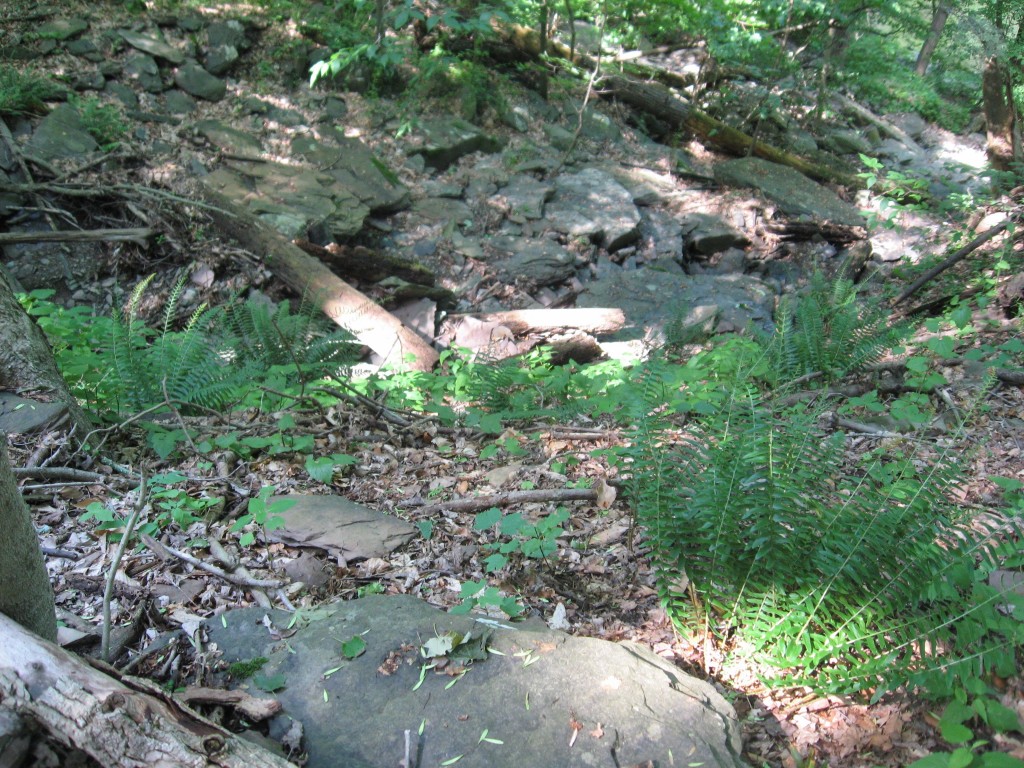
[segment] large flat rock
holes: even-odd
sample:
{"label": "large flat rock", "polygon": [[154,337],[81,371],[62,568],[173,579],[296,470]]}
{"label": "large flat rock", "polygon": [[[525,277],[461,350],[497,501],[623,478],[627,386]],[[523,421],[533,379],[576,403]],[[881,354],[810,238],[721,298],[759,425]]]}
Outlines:
{"label": "large flat rock", "polygon": [[858,227],[863,227],[867,224],[856,207],[844,201],[830,190],[793,169],[755,157],[749,157],[726,161],[715,166],[714,173],[716,180],[725,185],[753,187],[760,190],[784,212],[792,216],[809,216],[817,220]]}
{"label": "large flat rock", "polygon": [[[515,625],[448,614],[410,595],[376,596],[333,604],[303,617],[289,632],[290,614],[253,608],[231,611],[206,625],[210,640],[221,649],[227,662],[268,658],[263,675],[284,675],[285,687],[273,695],[283,703],[285,715],[302,721],[311,768],[394,768],[406,754],[407,733],[413,766],[457,765],[461,768],[620,768],[643,765],[741,768],[741,735],[732,708],[711,685],[690,676],[639,645],[572,636],[529,623]],[[460,637],[488,635],[484,648],[475,648],[476,661],[452,659],[446,671],[426,669],[421,646],[442,644],[453,633]],[[342,644],[355,636],[365,642],[365,652],[351,660],[342,655]]]}

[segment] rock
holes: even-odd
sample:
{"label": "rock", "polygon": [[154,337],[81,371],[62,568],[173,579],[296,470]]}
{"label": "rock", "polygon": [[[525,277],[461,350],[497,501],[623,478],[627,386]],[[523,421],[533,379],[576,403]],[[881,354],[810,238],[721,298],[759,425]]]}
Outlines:
{"label": "rock", "polygon": [[243,24],[237,20],[230,20],[214,22],[207,28],[207,40],[209,48],[216,48],[222,46],[229,46],[241,51],[247,50],[251,45],[247,37]]}
{"label": "rock", "polygon": [[69,42],[66,46],[66,50],[73,55],[84,58],[94,63],[102,61],[104,57],[93,40],[86,38],[82,38]]}
{"label": "rock", "polygon": [[422,125],[413,147],[408,150],[409,154],[418,154],[422,156],[427,166],[439,171],[445,170],[462,157],[475,152],[498,152],[502,146],[501,141],[485,133],[481,129],[467,121],[457,118],[426,120]]}
{"label": "rock", "polygon": [[615,341],[639,340],[648,335],[663,341],[665,329],[669,324],[685,326],[704,321],[712,307],[721,327],[725,323],[730,330],[742,331],[752,324],[766,329],[771,327],[775,306],[775,293],[757,278],[744,275],[682,275],[654,269],[624,271],[586,284],[577,301],[578,307],[622,307],[626,318],[626,326],[611,337]]}
{"label": "rock", "polygon": [[200,15],[188,15],[177,18],[175,23],[178,28],[185,32],[199,32],[205,25],[205,19]]}
{"label": "rock", "polygon": [[125,29],[121,29],[118,33],[122,39],[134,48],[156,58],[162,59],[173,65],[182,64],[185,60],[184,54],[159,38]]}
{"label": "rock", "polygon": [[215,120],[204,120],[195,125],[195,130],[217,148],[233,155],[244,157],[258,157],[262,151],[262,146],[258,139],[246,133]]}
{"label": "rock", "polygon": [[82,156],[98,150],[99,146],[95,139],[85,130],[79,114],[72,106],[65,104],[59,106],[38,124],[26,147],[30,154],[45,161]]}
{"label": "rock", "polygon": [[689,248],[699,254],[706,256],[733,248],[745,248],[750,242],[748,238],[719,217],[707,214],[696,213],[683,217],[682,228],[686,235]]}
{"label": "rock", "polygon": [[167,88],[163,81],[156,61],[150,56],[142,54],[135,54],[127,58],[125,65],[125,72],[130,79],[136,81],[140,87],[149,93],[161,93]]}
{"label": "rock", "polygon": [[508,280],[516,281],[529,286],[536,287],[556,284],[565,281],[575,274],[575,257],[556,243],[549,240],[509,236],[499,236],[492,239],[489,243],[497,254],[494,265]]}
{"label": "rock", "polygon": [[175,73],[174,80],[177,86],[191,95],[212,102],[220,101],[226,93],[226,82],[215,77],[195,63],[189,63],[179,68]]}
{"label": "rock", "polygon": [[633,203],[631,194],[609,174],[596,168],[586,168],[578,173],[560,175],[555,180],[555,194],[545,208],[545,219],[553,230],[575,237],[586,237],[602,245],[611,253],[637,240],[639,232],[640,215]]}
{"label": "rock", "polygon": [[555,124],[546,124],[542,127],[547,140],[552,146],[561,151],[567,151],[573,146],[574,138],[574,133],[567,130]]}
{"label": "rock", "polygon": [[400,547],[409,543],[419,532],[416,527],[396,517],[378,512],[339,496],[294,495],[272,497],[271,501],[284,500],[295,502],[293,506],[276,514],[283,520],[282,526],[266,531],[269,539],[293,546],[318,548],[325,551],[342,565],[353,561],[385,557]]}
{"label": "rock", "polygon": [[447,198],[432,198],[424,198],[414,201],[412,205],[412,211],[419,216],[430,221],[460,224],[472,220],[472,211],[464,201]]}
{"label": "rock", "polygon": [[900,129],[916,141],[920,141],[924,136],[925,131],[927,128],[927,122],[916,113],[903,113],[889,116],[887,118],[893,125]]}
{"label": "rock", "polygon": [[47,431],[55,428],[58,423],[68,415],[67,406],[59,402],[44,402],[23,398],[8,392],[0,392],[0,430],[10,434],[28,434]]}
{"label": "rock", "polygon": [[[742,768],[741,737],[733,709],[711,685],[688,675],[640,645],[569,636],[533,622],[519,624],[447,614],[414,597],[373,595],[302,613],[303,619],[291,626],[292,614],[253,608],[231,610],[204,626],[228,663],[266,657],[263,674],[283,677],[284,687],[272,695],[282,703],[285,715],[303,723],[308,753],[307,768],[392,768],[406,751],[406,734],[411,732],[415,765],[435,766],[462,756],[459,765],[495,768],[562,768],[569,766],[701,765],[705,768]],[[447,668],[426,669],[421,647],[441,655],[454,644],[455,648],[431,661],[448,661]],[[365,650],[347,659],[341,645],[359,637]],[[578,721],[581,727],[573,739],[569,721]]]}
{"label": "rock", "polygon": [[253,212],[290,239],[298,237],[307,238],[310,226],[322,227],[335,238],[351,237],[360,231],[370,209],[344,186],[335,182],[331,177],[308,168],[271,162],[231,161],[207,176],[206,181],[212,188],[245,205]]}
{"label": "rock", "polygon": [[857,209],[839,198],[835,193],[791,168],[753,157],[725,161],[714,168],[715,180],[724,185],[753,187],[760,190],[784,212],[792,216],[809,216],[817,220],[850,226],[864,227],[865,221]]}
{"label": "rock", "polygon": [[72,88],[77,92],[92,90],[96,91],[103,90],[106,81],[103,75],[97,70],[79,72],[74,77],[72,83]]}
{"label": "rock", "polygon": [[337,146],[328,145],[306,136],[297,137],[292,143],[291,152],[317,168],[324,169],[320,172],[333,180],[335,188],[344,188],[347,194],[356,198],[372,213],[377,215],[397,212],[410,206],[410,198],[408,190],[393,172],[370,151],[359,139],[345,136],[339,132],[334,135]]}
{"label": "rock", "polygon": [[165,107],[169,113],[182,115],[189,114],[195,111],[197,107],[195,100],[187,94],[178,90],[169,90],[165,97]]}
{"label": "rock", "polygon": [[668,212],[658,209],[647,209],[640,225],[640,231],[642,240],[652,246],[656,257],[669,257],[678,261],[682,260],[683,252],[682,225],[678,217]]}
{"label": "rock", "polygon": [[88,22],[81,18],[73,17],[64,19],[59,19],[42,24],[34,30],[39,39],[45,40],[64,41],[75,37],[89,28]]}
{"label": "rock", "polygon": [[873,145],[864,135],[857,131],[848,129],[841,129],[830,132],[823,141],[826,147],[840,154],[871,154],[873,150]]}
{"label": "rock", "polygon": [[553,185],[539,181],[532,176],[524,174],[520,174],[512,177],[500,191],[489,199],[490,204],[507,215],[513,220],[540,219],[544,214],[544,206],[554,193],[555,189]]}
{"label": "rock", "polygon": [[234,46],[226,45],[221,45],[214,47],[210,47],[206,52],[203,60],[205,68],[212,75],[219,76],[227,73],[234,64],[239,58],[239,52]]}
{"label": "rock", "polygon": [[649,169],[636,167],[626,167],[615,165],[606,170],[624,187],[630,192],[634,204],[638,206],[651,206],[661,204],[676,194],[677,188],[675,180],[669,175],[661,174]]}

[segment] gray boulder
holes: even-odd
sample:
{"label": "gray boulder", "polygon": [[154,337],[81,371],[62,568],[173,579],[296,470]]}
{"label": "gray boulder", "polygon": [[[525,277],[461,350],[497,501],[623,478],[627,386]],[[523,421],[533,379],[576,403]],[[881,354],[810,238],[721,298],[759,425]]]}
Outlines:
{"label": "gray boulder", "polygon": [[445,170],[462,157],[475,152],[497,152],[502,148],[502,141],[487,134],[479,128],[465,120],[457,118],[425,121],[409,153],[423,156],[426,166],[439,171]]}
{"label": "gray boulder", "polygon": [[585,237],[604,246],[610,252],[617,250],[635,241],[639,235],[640,216],[631,194],[608,173],[596,168],[586,168],[575,174],[562,174],[555,179],[556,193],[545,208],[545,219],[552,230],[576,237]]}
{"label": "gray boulder", "polygon": [[184,54],[161,39],[157,37],[128,30],[119,30],[118,33],[130,46],[151,56],[162,59],[173,65],[183,64],[185,58]]}
{"label": "gray boulder", "polygon": [[319,142],[307,136],[299,136],[292,142],[291,152],[317,168],[358,199],[373,213],[378,215],[397,212],[408,207],[410,199],[407,187],[357,138],[346,137],[339,132],[334,135],[336,146]]}
{"label": "gray boulder", "polygon": [[192,62],[184,65],[177,70],[174,77],[175,83],[180,89],[193,96],[212,102],[220,101],[226,95],[226,83],[208,72],[196,63]]}
{"label": "gray boulder", "polygon": [[29,153],[45,161],[82,156],[99,149],[98,143],[84,128],[79,114],[72,106],[65,104],[55,109],[39,123],[28,143]]}
{"label": "gray boulder", "polygon": [[865,221],[856,207],[840,199],[835,193],[793,169],[758,158],[749,157],[727,161],[716,166],[714,172],[716,180],[725,185],[756,188],[762,192],[784,212],[792,216],[809,216],[817,220],[850,226],[865,227]]}
{"label": "gray boulder", "polygon": [[[410,595],[368,597],[307,612],[292,627],[290,613],[250,608],[227,612],[205,626],[210,640],[222,650],[227,663],[267,657],[263,675],[283,677],[284,688],[273,695],[284,705],[284,716],[302,722],[310,768],[392,768],[407,756],[413,766],[452,764],[469,768],[615,768],[638,765],[700,765],[706,768],[742,768],[740,732],[732,708],[711,685],[691,677],[639,645],[574,637],[540,626],[447,614]],[[346,658],[342,646],[359,637],[366,649],[354,658]],[[270,730],[288,728],[280,722]]]}
{"label": "gray boulder", "polygon": [[508,279],[526,285],[536,287],[557,284],[575,275],[575,257],[556,243],[549,240],[509,236],[494,237],[489,243],[497,257],[494,261],[495,267]]}

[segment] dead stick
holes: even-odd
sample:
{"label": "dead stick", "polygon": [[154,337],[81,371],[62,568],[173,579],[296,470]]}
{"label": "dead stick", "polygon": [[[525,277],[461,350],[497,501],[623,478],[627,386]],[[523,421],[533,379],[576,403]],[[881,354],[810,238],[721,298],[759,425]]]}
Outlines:
{"label": "dead stick", "polygon": [[275,580],[268,580],[242,577],[234,574],[228,573],[221,569],[162,543],[145,534],[140,532],[139,536],[148,547],[156,554],[161,557],[172,556],[206,572],[238,586],[253,588],[281,588],[285,583]]}
{"label": "dead stick", "polygon": [[505,507],[515,504],[551,501],[597,501],[597,491],[593,489],[540,489],[534,490],[506,492],[489,496],[477,497],[421,506],[417,511],[420,514],[432,514],[445,510],[456,512],[473,512],[495,507]]}
{"label": "dead stick", "polygon": [[921,289],[924,285],[943,272],[957,263],[986,242],[990,240],[1009,226],[1012,220],[1009,218],[980,234],[969,243],[958,250],[940,264],[927,272],[903,292],[894,302],[894,306],[901,303]]}
{"label": "dead stick", "polygon": [[128,229],[69,230],[11,233],[0,233],[0,245],[20,243],[45,242],[117,241],[131,241],[141,245],[146,245],[146,240],[153,235],[153,230],[148,228],[130,228]]}

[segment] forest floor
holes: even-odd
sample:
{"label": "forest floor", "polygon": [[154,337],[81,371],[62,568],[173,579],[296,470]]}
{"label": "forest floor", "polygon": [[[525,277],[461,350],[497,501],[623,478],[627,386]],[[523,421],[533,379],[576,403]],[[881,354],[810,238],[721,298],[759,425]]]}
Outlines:
{"label": "forest floor", "polygon": [[[221,416],[182,417],[187,424],[212,439],[225,434],[280,440],[283,432],[313,436],[317,453],[346,453],[355,460],[329,487],[310,478],[301,456],[264,454],[223,464],[199,452],[161,462],[145,461],[146,474],[180,472],[191,499],[222,499],[223,521],[166,534],[166,542],[182,550],[194,536],[220,540],[257,577],[280,576],[286,564],[304,559],[311,580],[321,585],[283,595],[298,608],[371,591],[414,594],[442,608],[460,603],[459,584],[483,577],[488,534],[474,529],[474,513],[432,512],[432,534],[387,557],[341,564],[303,554],[298,548],[263,541],[240,551],[230,527],[252,494],[272,484],[280,494],[330,492],[418,523],[428,519],[416,506],[425,502],[529,489],[559,489],[571,482],[619,482],[600,451],[628,439],[614,423],[591,419],[510,426],[498,437],[468,428],[444,428],[426,419],[406,428],[385,422],[380,411],[361,403],[341,403],[325,408],[290,408],[290,427],[281,427],[282,413],[235,412]],[[950,750],[938,732],[935,705],[911,691],[897,691],[872,704],[846,697],[818,696],[808,689],[769,689],[760,682],[760,670],[716,647],[679,636],[659,604],[642,532],[635,527],[626,499],[605,507],[571,502],[557,554],[502,570],[497,585],[521,602],[529,613],[549,619],[556,604],[564,605],[570,633],[614,640],[637,640],[690,673],[709,680],[734,704],[743,728],[745,754],[753,766],[897,767],[931,753]],[[74,454],[57,434],[11,441],[14,466],[66,463],[103,474],[104,482],[26,481],[22,488],[47,547],[60,616],[69,627],[95,637],[102,612],[103,581],[115,547],[82,513],[96,501],[120,515],[134,503],[130,483],[114,469],[116,463],[140,467],[143,437],[126,425],[112,431],[103,453],[114,460],[88,461]],[[172,558],[164,559],[145,548],[130,551],[122,563],[113,610],[114,624],[129,628],[131,656],[141,655],[160,634],[253,602],[253,593]],[[997,384],[963,431],[947,435],[968,464],[968,480],[959,488],[962,504],[982,510],[998,505],[1001,498],[991,476],[1024,477],[1024,389]],[[194,219],[170,216],[162,224],[169,247],[166,263],[131,263],[130,272],[163,271],[167,287],[192,250],[202,249],[204,263],[217,266],[217,293],[226,296],[256,285],[273,297],[281,296],[251,257],[232,244],[198,234]],[[1020,335],[1020,325],[978,309],[974,321],[992,346]],[[971,404],[976,393],[976,370],[948,367],[946,393],[957,404]],[[1003,703],[1024,715],[1024,683],[1018,678],[994,681]],[[992,748],[1024,759],[1024,741],[1018,735],[990,735]],[[161,681],[190,682],[187,662],[178,670],[158,669],[149,661],[138,668]],[[866,433],[850,439],[852,455],[893,437]],[[551,501],[516,506],[526,518],[536,519],[554,509]],[[84,286],[85,295],[110,297],[109,283]],[[287,100],[288,92],[266,93],[274,82],[261,71],[263,93]],[[252,61],[273,61],[273,50],[249,52]],[[136,142],[132,151],[145,158],[145,143]]]}

